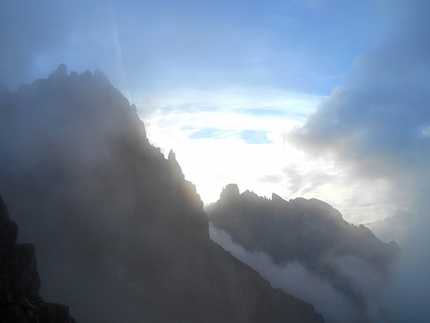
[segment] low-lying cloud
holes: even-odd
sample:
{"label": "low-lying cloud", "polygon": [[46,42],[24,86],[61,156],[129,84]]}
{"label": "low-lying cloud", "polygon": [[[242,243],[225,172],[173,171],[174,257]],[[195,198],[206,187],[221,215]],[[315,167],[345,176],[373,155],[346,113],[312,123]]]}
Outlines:
{"label": "low-lying cloud", "polygon": [[324,315],[326,322],[331,323],[349,322],[353,323],[366,322],[392,322],[389,313],[386,313],[382,303],[383,297],[386,293],[386,281],[363,262],[354,257],[338,257],[330,260],[345,274],[364,297],[363,303],[359,305],[335,288],[327,281],[314,274],[297,262],[291,262],[283,266],[275,265],[272,259],[268,254],[259,251],[249,252],[239,245],[233,242],[229,234],[211,225],[210,230],[210,238],[230,252],[236,257],[256,270],[276,288],[280,288],[286,292],[309,302],[314,305],[316,310]]}

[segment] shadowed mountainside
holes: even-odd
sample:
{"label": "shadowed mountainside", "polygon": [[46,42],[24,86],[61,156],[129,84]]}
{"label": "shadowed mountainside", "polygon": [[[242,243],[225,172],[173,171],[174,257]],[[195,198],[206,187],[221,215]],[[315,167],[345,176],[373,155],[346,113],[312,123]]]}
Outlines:
{"label": "shadowed mountainside", "polygon": [[276,266],[282,267],[292,263],[298,263],[321,279],[330,283],[333,288],[348,298],[356,307],[364,311],[367,305],[365,285],[357,282],[357,277],[362,276],[363,281],[372,277],[378,277],[378,281],[388,281],[391,266],[401,250],[394,241],[386,244],[379,240],[369,229],[362,225],[357,227],[345,221],[339,211],[328,204],[315,199],[308,200],[299,198],[287,201],[273,193],[271,200],[257,195],[249,190],[240,194],[237,184],[229,184],[224,188],[218,201],[210,205],[207,209],[209,220],[219,229],[226,231],[231,237],[233,242],[238,244],[250,252],[262,252],[270,256]]}
{"label": "shadowed mountainside", "polygon": [[63,64],[46,79],[22,86],[14,94],[4,88],[0,90],[0,190],[21,230],[20,240],[35,243],[44,299],[53,299],[70,305],[72,311],[80,322],[285,322],[323,322],[322,316],[315,312],[311,305],[270,286],[269,282],[209,239],[208,222],[202,203],[192,183],[186,181],[172,151],[167,158],[147,140],[143,123],[138,117],[136,110],[109,82],[101,72],[68,75]]}

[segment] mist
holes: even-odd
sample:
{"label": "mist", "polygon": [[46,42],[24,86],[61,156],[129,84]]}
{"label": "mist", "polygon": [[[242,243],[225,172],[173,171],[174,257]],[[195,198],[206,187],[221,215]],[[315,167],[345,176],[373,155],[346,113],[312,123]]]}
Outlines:
{"label": "mist", "polygon": [[326,321],[331,323],[350,322],[392,322],[394,314],[390,305],[386,304],[388,293],[397,282],[392,272],[403,252],[395,242],[384,243],[363,225],[356,226],[345,221],[340,212],[327,203],[314,199],[309,200],[298,198],[287,201],[274,194],[270,200],[247,190],[240,194],[238,186],[231,183],[224,188],[218,201],[208,206],[207,210],[210,222],[210,234],[212,239],[234,255],[258,271],[276,287],[281,289],[313,304],[317,310],[324,315]]}
{"label": "mist", "polygon": [[229,251],[236,257],[256,270],[276,288],[280,288],[293,295],[309,302],[314,305],[317,311],[323,314],[326,322],[353,322],[356,314],[353,304],[350,303],[346,297],[332,288],[329,283],[320,279],[307,270],[297,262],[287,264],[285,267],[275,265],[273,261],[269,255],[263,252],[248,252],[241,246],[233,242],[230,235],[214,226],[210,224],[210,235],[212,240],[219,244],[225,249]]}
{"label": "mist", "polygon": [[[187,181],[172,153],[169,158],[148,142],[144,126],[137,113],[150,117],[152,102],[164,93],[172,93],[176,100],[166,103],[166,109],[194,110],[195,101],[180,93],[216,93],[221,89],[230,91],[242,88],[262,101],[254,112],[270,111],[267,95],[258,97],[258,88],[274,96],[281,90],[325,99],[303,125],[283,134],[283,139],[305,153],[307,160],[326,161],[345,174],[344,184],[365,183],[372,189],[383,183],[390,216],[370,223],[379,214],[369,214],[365,223],[383,242],[396,241],[403,251],[391,267],[388,281],[355,257],[335,257],[326,260],[343,272],[364,297],[361,307],[296,261],[279,267],[266,253],[247,251],[231,241],[230,236],[211,227],[212,239],[257,270],[274,285],[310,302],[331,322],[430,322],[430,259],[428,253],[430,225],[430,111],[430,51],[429,4],[425,1],[365,1],[340,5],[332,1],[274,2],[269,5],[257,1],[226,6],[223,1],[208,5],[192,1],[178,5],[165,2],[132,5],[102,0],[93,2],[26,1],[18,2],[5,1],[0,4],[2,39],[0,72],[0,192],[20,230],[19,241],[35,243],[42,283],[42,295],[47,300],[68,304],[79,322],[102,320],[137,322],[154,319],[146,312],[162,303],[152,302],[144,309],[137,308],[135,299],[144,299],[169,285],[160,277],[186,277],[195,254],[202,260],[205,249],[198,244],[207,230],[207,220],[195,187]],[[289,167],[276,176],[269,170],[260,170],[261,177],[282,183],[281,174],[294,193],[309,193],[332,179],[327,173],[307,169],[308,178],[298,175],[298,167]],[[268,123],[265,130],[244,124],[240,138],[248,145],[271,144],[266,136],[271,127]],[[146,104],[136,107],[115,89],[100,71],[69,74],[63,65],[46,80],[42,80],[62,62],[66,62],[71,70],[101,69],[125,95],[131,94]],[[188,139],[218,134],[215,129],[203,128]],[[235,104],[218,101],[212,111]],[[214,153],[225,154],[225,147],[220,140]],[[216,170],[220,181],[230,177],[222,170]],[[160,285],[153,284],[145,275],[159,279]],[[289,118],[288,111],[281,111],[278,119]],[[154,261],[140,262],[135,259],[153,257]],[[178,272],[169,269],[172,262],[180,268]],[[281,100],[277,109],[282,110],[286,104]],[[161,122],[167,116],[160,110]],[[269,166],[262,158],[260,165]]]}
{"label": "mist", "polygon": [[[116,213],[131,211],[131,196],[124,191],[127,179],[123,178],[117,182],[115,193],[107,186],[101,186],[100,181],[107,183],[111,180],[103,174],[103,168],[108,168],[112,178],[119,178],[121,170],[111,163],[116,159],[117,152],[113,148],[117,140],[124,139],[125,133],[134,127],[137,136],[144,140],[144,131],[139,133],[141,122],[134,118],[136,111],[117,90],[113,89],[106,77],[101,72],[67,75],[66,67],[62,65],[46,80],[37,80],[31,85],[22,85],[14,95],[3,87],[2,92],[0,143],[1,159],[1,172],[0,191],[19,229],[19,243],[35,243],[39,270],[42,280],[42,296],[49,301],[56,301],[70,305],[76,318],[87,321],[99,319],[118,320],[126,318],[133,323],[137,318],[136,311],[131,310],[132,304],[114,290],[122,285],[117,276],[118,269],[126,265],[111,258],[113,253],[127,248],[124,234],[130,234],[126,217],[116,217]],[[110,268],[106,274],[110,277],[107,281],[94,274],[104,262]],[[127,112],[121,110],[120,106],[128,106]]]}
{"label": "mist", "polygon": [[[427,278],[426,259],[419,263],[411,254],[404,254],[392,267],[388,278],[358,258],[352,256],[338,257],[333,257],[329,260],[331,264],[337,267],[341,273],[345,275],[352,287],[361,293],[362,300],[359,304],[336,288],[326,279],[307,269],[298,262],[289,262],[285,265],[275,264],[272,258],[266,253],[259,251],[248,251],[238,244],[233,242],[230,235],[211,224],[210,229],[210,237],[236,257],[256,270],[276,288],[280,288],[284,291],[309,302],[314,305],[316,310],[322,314],[328,323],[352,322],[375,322],[380,323],[412,321],[417,322],[425,322],[428,317],[428,306],[426,305],[428,293],[427,286],[421,282]],[[413,260],[413,266],[408,262]],[[420,263],[424,267],[419,267]]]}
{"label": "mist", "polygon": [[[174,158],[168,161],[160,151],[149,144],[143,122],[138,118],[136,108],[116,89],[100,71],[69,74],[63,64],[46,79],[38,79],[30,85],[23,85],[14,93],[2,87],[0,111],[0,191],[13,219],[19,226],[19,243],[31,243],[35,245],[39,271],[42,283],[41,295],[47,301],[70,305],[72,315],[80,322],[102,321],[107,322],[132,322],[153,321],[153,316],[162,318],[165,314],[158,313],[163,306],[153,286],[162,287],[158,275],[168,281],[170,276],[176,274],[163,264],[175,257],[167,257],[166,251],[175,252],[171,245],[178,247],[182,242],[171,243],[184,234],[193,241],[193,234],[204,235],[205,214],[197,209],[202,206],[191,186],[183,189],[183,176]],[[186,212],[188,231],[183,233],[182,215],[172,221],[173,214]],[[160,265],[165,268],[154,274],[155,268]],[[177,234],[170,233],[173,226]],[[176,210],[169,209],[176,204]]]}
{"label": "mist", "polygon": [[0,188],[1,195],[19,229],[19,243],[34,243],[36,251],[37,264],[42,286],[41,295],[45,301],[70,305],[70,314],[80,322],[242,322],[261,321],[270,322],[291,321],[322,322],[323,318],[310,304],[274,289],[257,273],[210,240],[207,216],[203,209],[203,204],[193,184],[186,180],[172,150],[166,158],[159,149],[149,144],[143,122],[139,118],[135,107],[115,88],[100,71],[68,74],[66,66],[62,64],[46,79],[39,79],[12,92],[3,87],[0,94]]}

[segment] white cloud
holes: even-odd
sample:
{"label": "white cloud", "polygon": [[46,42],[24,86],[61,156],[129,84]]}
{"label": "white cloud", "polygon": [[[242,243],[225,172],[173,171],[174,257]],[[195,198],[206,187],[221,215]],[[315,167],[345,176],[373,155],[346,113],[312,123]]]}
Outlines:
{"label": "white cloud", "polygon": [[[187,179],[193,182],[205,203],[216,202],[223,187],[229,183],[236,183],[243,189],[249,189],[263,196],[270,196],[274,192],[287,199],[298,197],[317,198],[326,201],[341,211],[347,220],[356,224],[365,223],[388,216],[393,207],[385,198],[389,185],[385,180],[370,186],[368,181],[350,177],[347,171],[347,165],[339,166],[333,160],[311,158],[291,145],[284,136],[285,133],[304,123],[306,115],[313,111],[318,104],[326,99],[325,97],[285,92],[268,88],[255,90],[235,89],[216,91],[180,90],[147,98],[139,102],[139,109],[151,142],[166,154],[173,149]],[[243,140],[243,131],[255,130],[260,137],[266,134],[267,140],[257,140],[258,144],[251,144],[252,140]]]}
{"label": "white cloud", "polygon": [[339,291],[335,290],[329,283],[313,274],[297,262],[293,262],[283,266],[276,266],[268,254],[261,252],[249,252],[239,245],[233,242],[231,236],[224,231],[210,225],[210,235],[211,239],[233,254],[237,258],[250,266],[256,270],[276,288],[280,288],[286,292],[293,295],[314,305],[316,311],[323,315],[327,323],[354,322],[362,322],[367,320],[364,316],[373,319],[372,322],[386,322],[379,318],[379,309],[377,305],[371,303],[376,301],[378,288],[381,287],[381,280],[373,271],[368,268],[364,268],[363,264],[359,263],[354,259],[334,259],[344,268],[346,273],[359,287],[361,291],[367,293],[366,300],[370,302],[366,304],[367,310],[359,307]]}
{"label": "white cloud", "polygon": [[[235,182],[245,188],[254,189],[264,195],[270,195],[274,189],[263,183],[258,179],[276,170],[280,170],[292,162],[302,162],[303,155],[283,140],[282,133],[303,122],[305,115],[314,108],[322,98],[317,96],[311,96],[268,89],[258,89],[254,91],[239,89],[209,92],[205,91],[185,90],[167,94],[161,97],[147,99],[139,104],[142,117],[146,125],[148,136],[153,144],[160,147],[165,154],[172,148],[175,152],[178,160],[187,178],[195,184],[205,203],[217,200],[223,187],[230,182]],[[261,136],[266,135],[267,140],[246,140],[245,136],[254,134]],[[255,141],[259,144],[249,144]]]}

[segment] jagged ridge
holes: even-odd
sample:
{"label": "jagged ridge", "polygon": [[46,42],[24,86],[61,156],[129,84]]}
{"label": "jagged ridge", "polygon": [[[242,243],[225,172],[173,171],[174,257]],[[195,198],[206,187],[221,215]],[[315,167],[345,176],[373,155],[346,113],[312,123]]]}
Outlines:
{"label": "jagged ridge", "polygon": [[[298,198],[287,201],[275,194],[269,199],[261,197],[250,191],[246,191],[240,194],[237,184],[228,184],[221,193],[220,199],[207,208],[208,216],[210,220],[215,226],[231,235],[233,241],[251,252],[256,251],[268,254],[277,266],[284,266],[289,263],[298,262],[315,275],[329,282],[333,288],[347,297],[361,310],[366,306],[364,296],[360,286],[345,272],[342,266],[342,262],[351,262],[351,270],[361,271],[364,264],[368,271],[384,280],[388,279],[390,267],[401,250],[394,241],[386,245],[363,225],[355,226],[344,220],[340,212],[327,203],[314,199],[307,200],[303,198]],[[354,268],[355,258],[358,264]]]}
{"label": "jagged ridge", "polygon": [[322,316],[315,312],[311,305],[273,288],[253,270],[236,259],[209,239],[207,218],[193,184],[185,180],[173,153],[166,160],[160,150],[150,145],[136,110],[107,80],[101,72],[67,75],[65,66],[61,66],[47,80],[36,80],[31,86],[22,86],[15,94],[3,89],[0,98],[0,188],[14,213],[26,241],[34,241],[38,251],[39,266],[46,295],[54,295],[70,305],[79,321],[134,322],[323,322]]}

